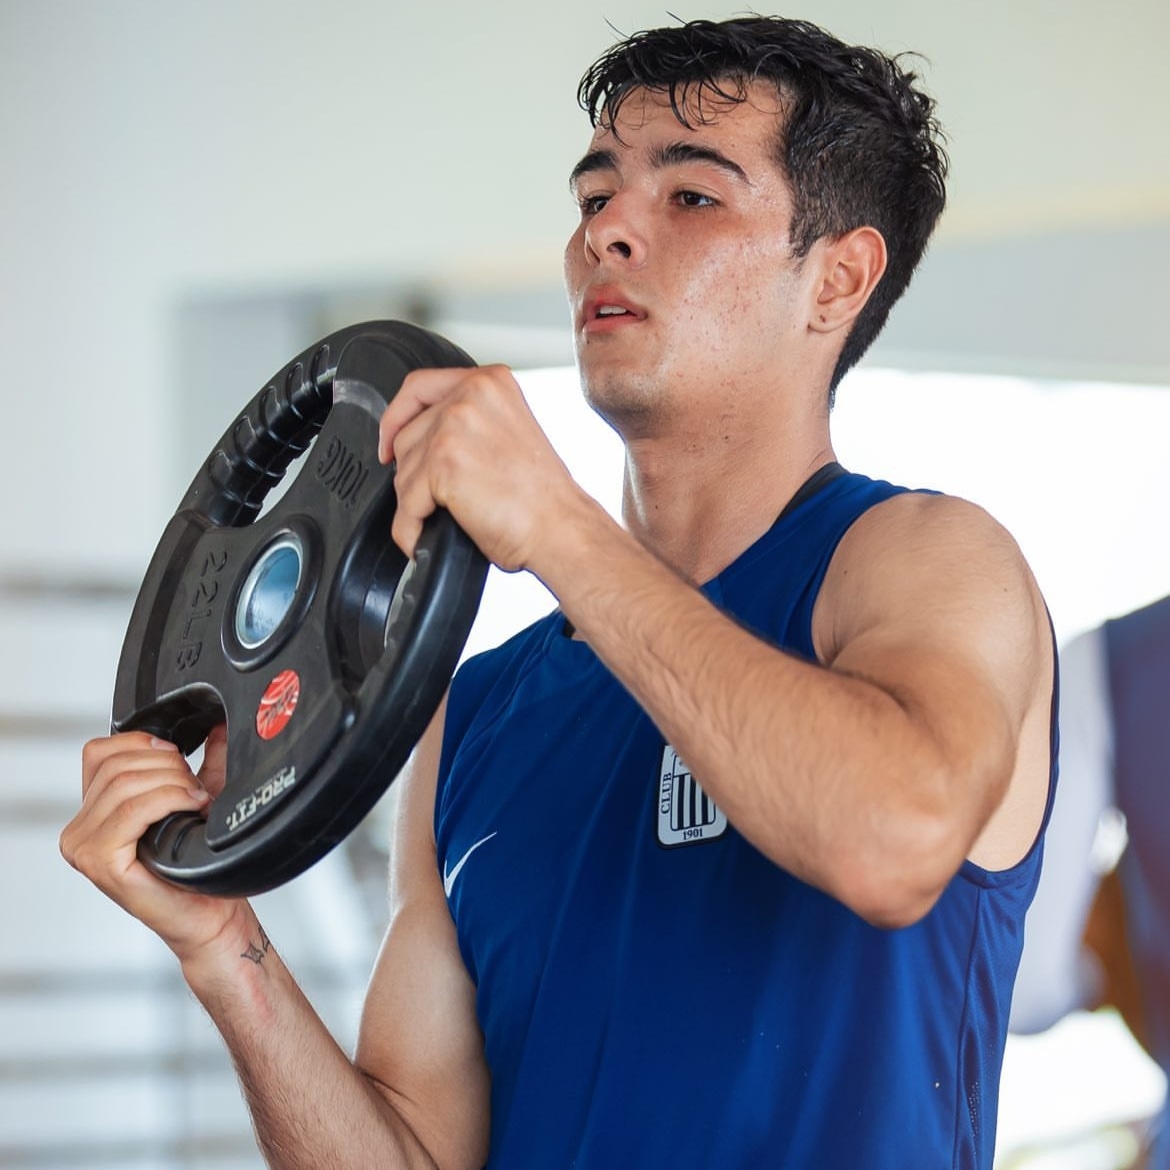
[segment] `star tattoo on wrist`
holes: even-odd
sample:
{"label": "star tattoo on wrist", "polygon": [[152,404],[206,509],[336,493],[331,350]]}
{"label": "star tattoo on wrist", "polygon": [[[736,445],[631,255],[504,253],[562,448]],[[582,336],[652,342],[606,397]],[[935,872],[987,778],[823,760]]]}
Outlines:
{"label": "star tattoo on wrist", "polygon": [[244,958],[260,966],[271,947],[271,943],[264,929],[260,926],[260,942],[259,946],[250,941],[246,951],[241,953],[240,957]]}

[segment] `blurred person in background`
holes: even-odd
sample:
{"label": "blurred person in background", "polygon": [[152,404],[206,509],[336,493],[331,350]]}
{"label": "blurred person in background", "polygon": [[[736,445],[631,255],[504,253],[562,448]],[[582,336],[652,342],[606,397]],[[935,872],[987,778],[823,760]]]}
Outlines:
{"label": "blurred person in background", "polygon": [[[1044,871],[1026,922],[1025,944],[1012,1005],[1011,1030],[1031,1034],[1050,1027],[1069,1012],[1113,1005],[1148,1055],[1170,1075],[1170,596],[1075,636],[1061,651],[1060,733],[1061,737],[1061,792],[1046,837]],[[1143,1170],[1170,1170],[1170,1103],[1152,1122],[1139,1163]],[[1118,819],[1123,819],[1126,840],[1119,857],[1114,843]]]}

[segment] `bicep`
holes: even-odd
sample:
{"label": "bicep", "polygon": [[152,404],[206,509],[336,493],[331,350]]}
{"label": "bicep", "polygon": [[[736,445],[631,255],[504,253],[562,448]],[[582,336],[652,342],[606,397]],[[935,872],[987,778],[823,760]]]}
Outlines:
{"label": "bicep", "polygon": [[1025,560],[1009,534],[977,506],[951,497],[908,494],[887,501],[862,517],[847,533],[833,559],[813,618],[819,659],[831,668],[873,678],[912,705],[960,714],[962,707],[937,694],[958,685],[979,703],[992,702],[1018,724],[1035,697],[1047,636],[1047,620],[1042,602]]}
{"label": "bicep", "polygon": [[887,501],[862,517],[842,541],[830,569],[814,619],[819,652],[827,666],[879,686],[899,704],[918,741],[926,745],[948,777],[948,803],[962,836],[978,835],[1006,799],[1042,807],[1047,770],[1030,764],[1045,756],[1052,673],[1050,636],[1046,610],[1027,564],[1012,538],[982,510],[964,501],[942,496],[906,495]]}
{"label": "bicep", "polygon": [[475,989],[460,954],[437,865],[433,832],[433,812],[444,712],[441,708],[395,786],[396,813],[391,852],[391,918],[366,998],[355,1063],[402,1116],[440,1167],[482,1166],[487,1152],[489,1079],[475,1012]]}

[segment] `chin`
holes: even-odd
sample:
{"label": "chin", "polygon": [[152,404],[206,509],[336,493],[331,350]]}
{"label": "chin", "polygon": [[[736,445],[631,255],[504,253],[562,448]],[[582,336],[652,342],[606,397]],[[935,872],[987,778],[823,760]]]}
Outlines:
{"label": "chin", "polygon": [[629,437],[645,429],[648,423],[660,413],[664,397],[657,383],[641,376],[628,373],[601,372],[590,373],[582,371],[581,382],[584,399],[591,409],[624,437]]}

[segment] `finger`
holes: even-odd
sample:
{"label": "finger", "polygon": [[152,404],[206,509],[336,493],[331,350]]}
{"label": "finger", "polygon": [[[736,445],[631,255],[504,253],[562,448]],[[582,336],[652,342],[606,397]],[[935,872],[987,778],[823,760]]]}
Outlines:
{"label": "finger", "polygon": [[169,776],[179,783],[188,783],[194,778],[186,758],[179,751],[149,746],[145,748],[124,749],[106,756],[91,774],[85,788],[83,802],[92,800],[121,775],[132,773],[141,773],[155,776],[158,782]]}
{"label": "finger", "polygon": [[175,812],[201,812],[210,800],[206,792],[190,785],[170,783],[143,782],[143,777],[131,777],[128,783],[113,787],[79,813],[66,827],[61,836],[60,847],[63,858],[100,885],[104,874],[124,871],[136,855],[138,842],[151,825]]}
{"label": "finger", "polygon": [[394,441],[396,507],[391,526],[391,537],[407,556],[413,558],[424,523],[441,501],[436,498],[434,461],[431,456],[431,444],[434,433],[443,416],[436,414],[417,415],[400,429]]}
{"label": "finger", "polygon": [[395,475],[395,486],[397,497],[396,509],[391,524],[391,538],[409,559],[413,559],[418,541],[421,535],[425,521],[434,511],[437,505],[424,473],[410,475]]}
{"label": "finger", "polygon": [[157,742],[159,750],[178,750],[175,746],[144,731],[131,731],[95,738],[84,744],[82,751],[82,774],[83,792],[88,786],[97,770],[106,760],[115,755],[132,750],[144,750],[151,747],[153,742]]}
{"label": "finger", "polygon": [[91,838],[105,839],[106,828],[120,811],[129,807],[132,812],[144,802],[150,802],[145,818],[134,826],[132,838],[115,841],[111,847],[123,847],[137,840],[153,821],[179,809],[203,812],[211,799],[190,774],[172,770],[168,772],[121,772],[104,783],[94,785],[81,808],[62,835],[62,852],[71,841],[84,841]]}
{"label": "finger", "polygon": [[146,753],[143,758],[160,765],[163,760],[183,759],[179,749],[173,744],[145,732],[135,731],[94,739],[85,744],[82,751],[82,793],[84,798],[99,773],[108,766],[109,761],[120,756],[140,755]]}
{"label": "finger", "polygon": [[211,729],[204,746],[203,760],[196,778],[199,784],[210,793],[212,797],[216,797],[223,791],[226,781],[227,747],[227,723],[222,723]]}
{"label": "finger", "polygon": [[416,369],[407,375],[398,391],[383,413],[379,423],[378,459],[383,463],[389,463],[394,457],[395,438],[406,425],[450,394],[471,371],[465,368]]}
{"label": "finger", "polygon": [[99,824],[118,806],[156,790],[168,790],[188,793],[199,803],[205,805],[212,797],[188,769],[128,769],[121,770],[108,779],[104,779],[92,787],[79,815],[87,817],[92,824]]}

